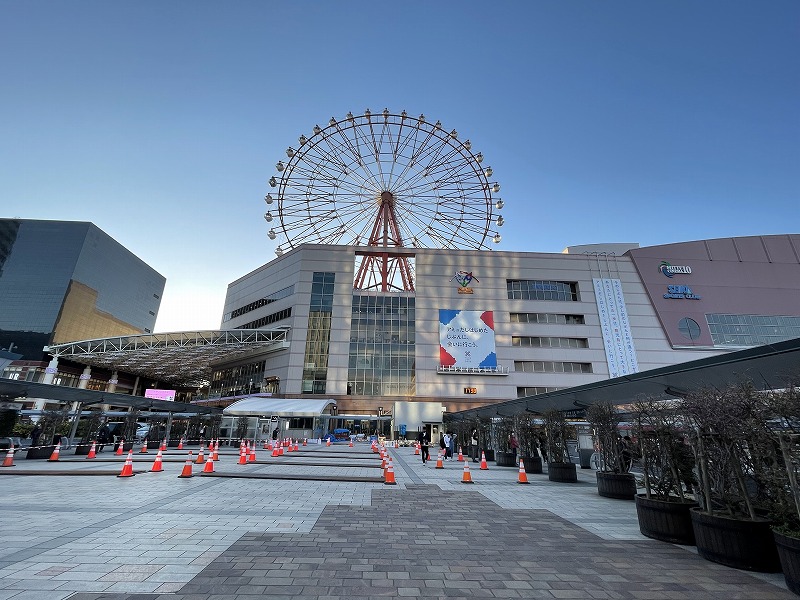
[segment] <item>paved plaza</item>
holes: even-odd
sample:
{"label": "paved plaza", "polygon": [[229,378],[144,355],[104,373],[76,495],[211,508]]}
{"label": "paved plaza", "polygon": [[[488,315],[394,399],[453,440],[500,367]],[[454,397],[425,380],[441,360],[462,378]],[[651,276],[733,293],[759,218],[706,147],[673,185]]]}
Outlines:
{"label": "paved plaza", "polygon": [[[435,469],[435,460],[423,466],[411,448],[390,449],[398,486],[376,483],[380,463],[364,444],[302,447],[299,452],[274,460],[267,451],[259,450],[256,464],[238,465],[238,453],[223,449],[214,477],[198,477],[203,465],[194,465],[195,477],[180,479],[187,453],[170,450],[165,456],[163,472],[149,472],[156,453],[134,454],[134,477],[118,478],[123,460],[107,451],[93,461],[65,453],[59,462],[31,461],[18,454],[15,466],[0,470],[0,600],[207,600],[267,598],[320,599],[390,597],[458,598],[717,599],[768,599],[797,598],[786,590],[782,574],[754,574],[717,565],[698,557],[693,549],[651,540],[639,534],[634,503],[598,497],[593,472],[580,470],[578,484],[549,483],[546,475],[527,475],[531,485],[519,485],[517,469],[494,466],[484,471],[471,462],[472,485],[462,484],[463,463],[446,461],[443,469]],[[283,475],[296,479],[259,478]],[[43,475],[21,475],[34,469]]]}

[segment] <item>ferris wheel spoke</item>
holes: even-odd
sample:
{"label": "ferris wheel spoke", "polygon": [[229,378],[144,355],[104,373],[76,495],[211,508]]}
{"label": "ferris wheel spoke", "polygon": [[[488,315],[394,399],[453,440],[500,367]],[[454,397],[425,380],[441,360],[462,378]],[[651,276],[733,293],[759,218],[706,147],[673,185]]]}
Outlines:
{"label": "ferris wheel spoke", "polygon": [[[370,243],[376,227],[390,228],[391,234],[377,243],[399,246],[450,248],[458,247],[485,248],[495,204],[485,170],[480,164],[481,158],[471,153],[469,144],[458,141],[455,133],[448,133],[439,122],[429,123],[424,118],[392,113],[386,110],[381,113],[348,114],[345,119],[332,121],[326,128],[316,127],[311,138],[301,137],[299,150],[286,150],[289,158],[285,166],[278,165],[279,175],[270,180],[278,199],[276,225],[290,248],[302,243],[320,243],[365,245]],[[387,281],[385,273],[360,274],[358,281],[376,283],[375,290],[407,289],[413,269],[398,262],[389,271],[396,274],[402,269],[404,282],[398,289],[397,282]],[[383,212],[386,202],[390,202],[391,212]],[[265,217],[269,222],[273,218],[269,210]],[[270,238],[275,239],[275,232],[270,228]],[[267,205],[274,200],[266,196]]]}

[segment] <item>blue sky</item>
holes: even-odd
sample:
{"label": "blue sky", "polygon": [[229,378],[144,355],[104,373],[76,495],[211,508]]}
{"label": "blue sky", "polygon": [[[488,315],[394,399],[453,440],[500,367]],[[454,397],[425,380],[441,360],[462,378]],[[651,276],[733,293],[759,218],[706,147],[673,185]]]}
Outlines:
{"label": "blue sky", "polygon": [[108,2],[0,1],[0,217],[91,221],[168,278],[156,331],[218,328],[227,284],[274,258],[275,241],[267,239],[263,197],[278,158],[315,124],[365,109],[420,112],[471,139],[502,186],[504,226],[501,250],[558,252],[568,245],[629,241],[649,245],[717,237],[798,232],[800,183],[800,3],[795,1],[612,1],[266,2]]}

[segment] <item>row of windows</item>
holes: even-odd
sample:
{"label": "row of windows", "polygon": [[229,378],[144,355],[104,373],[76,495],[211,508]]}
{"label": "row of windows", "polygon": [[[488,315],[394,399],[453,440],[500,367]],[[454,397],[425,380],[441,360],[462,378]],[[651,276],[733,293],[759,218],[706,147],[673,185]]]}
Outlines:
{"label": "row of windows", "polygon": [[585,320],[584,315],[544,313],[510,313],[510,322],[523,323],[558,324],[585,324]]}
{"label": "row of windows", "polygon": [[557,387],[553,387],[534,386],[530,387],[517,387],[517,398],[521,398],[531,396],[552,392],[557,391],[564,388]]}
{"label": "row of windows", "polygon": [[724,346],[753,346],[774,343],[785,340],[800,337],[800,317],[792,316],[777,316],[722,314],[707,314],[706,318],[714,344]]}
{"label": "row of windows", "polygon": [[577,283],[573,282],[543,281],[545,280],[507,280],[507,291],[508,299],[535,300],[578,301]]}
{"label": "row of windows", "polygon": [[291,307],[285,309],[237,327],[237,329],[257,329],[284,319],[291,317],[292,309]]}
{"label": "row of windows", "polygon": [[514,367],[516,372],[533,372],[542,373],[546,372],[563,373],[591,373],[593,372],[591,363],[586,363],[559,361],[514,361]]}
{"label": "row of windows", "polygon": [[291,296],[294,291],[294,286],[293,285],[266,296],[254,302],[248,304],[225,315],[224,320],[225,321],[232,319],[284,298]]}
{"label": "row of windows", "polygon": [[556,348],[588,348],[588,338],[582,338],[548,337],[512,336],[512,346],[531,347]]}

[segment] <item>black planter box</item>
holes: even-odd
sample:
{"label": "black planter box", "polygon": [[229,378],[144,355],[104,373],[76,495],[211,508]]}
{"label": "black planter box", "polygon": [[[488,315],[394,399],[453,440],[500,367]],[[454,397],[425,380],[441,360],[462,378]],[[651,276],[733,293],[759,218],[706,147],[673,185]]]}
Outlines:
{"label": "black planter box", "polygon": [[533,457],[524,457],[523,461],[526,473],[538,474],[542,474],[543,472],[542,458],[539,456],[535,456]]}
{"label": "black planter box", "polygon": [[516,454],[509,452],[496,452],[496,465],[504,467],[518,467],[518,463],[516,461]]}
{"label": "black planter box", "polygon": [[800,595],[800,539],[784,535],[778,532],[773,532],[786,584],[789,589],[795,594]]}
{"label": "black planter box", "polygon": [[771,521],[764,519],[740,519],[704,513],[698,507],[690,510],[698,554],[708,560],[734,568],[762,572],[774,573],[782,571],[776,544],[771,528]]}
{"label": "black planter box", "polygon": [[572,463],[556,462],[548,462],[548,480],[556,482],[564,482],[573,483],[577,482],[577,475],[576,464]]}
{"label": "black planter box", "polygon": [[26,459],[44,459],[46,460],[50,458],[55,448],[55,445],[51,445],[49,446],[41,446],[37,447],[29,448],[26,453]]}
{"label": "black planter box", "polygon": [[644,494],[635,496],[637,515],[641,533],[650,538],[671,543],[694,546],[696,543],[689,509],[696,507],[697,503],[693,501],[675,501],[659,500],[652,498],[648,499]]}
{"label": "black planter box", "polygon": [[596,476],[598,491],[600,496],[616,499],[633,500],[637,492],[635,477],[629,473],[616,473],[597,471]]}

